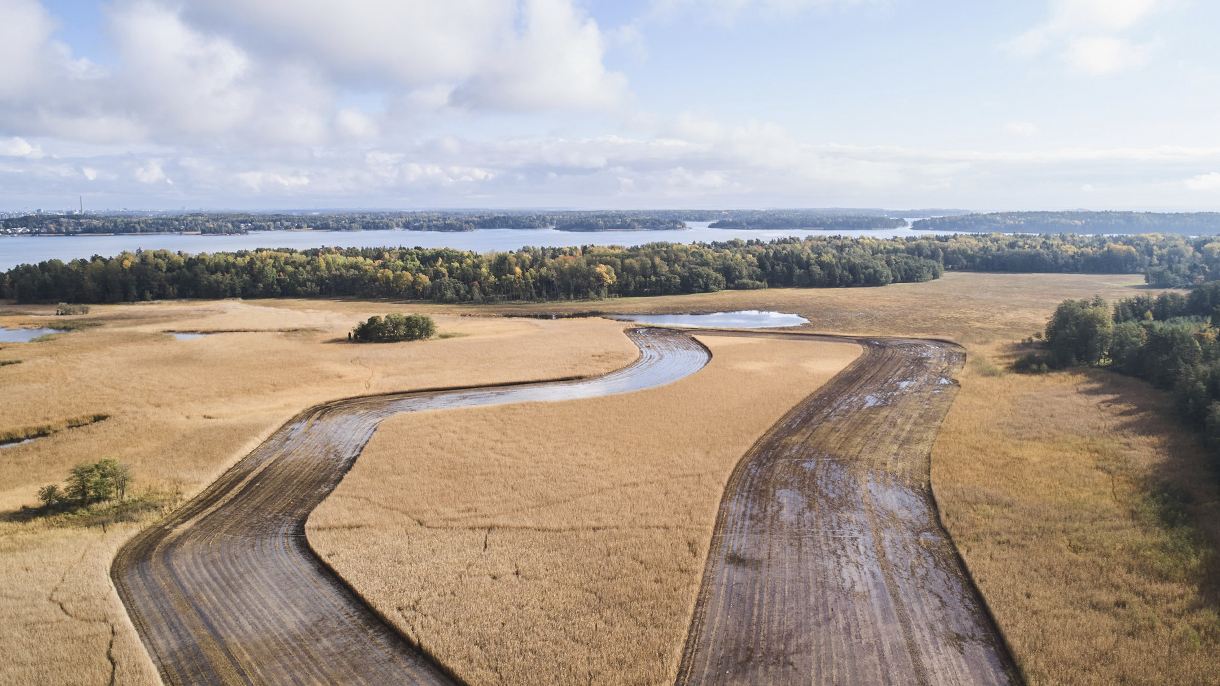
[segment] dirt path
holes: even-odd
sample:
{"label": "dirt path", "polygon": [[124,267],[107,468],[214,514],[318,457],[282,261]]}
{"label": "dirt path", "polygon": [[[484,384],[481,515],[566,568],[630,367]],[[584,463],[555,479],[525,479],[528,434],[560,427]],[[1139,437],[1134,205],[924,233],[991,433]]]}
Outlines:
{"label": "dirt path", "polygon": [[641,359],[627,368],[589,380],[350,399],[321,405],[302,413],[166,521],[145,531],[121,549],[112,567],[113,582],[165,682],[169,684],[289,684],[312,683],[387,684],[448,684],[452,680],[369,609],[310,549],[303,530],[309,513],[335,488],[382,420],[396,413],[517,402],[566,400],[632,391],[669,383],[697,371],[710,359],[708,351],[687,335],[656,328],[628,332],[641,350]]}
{"label": "dirt path", "polygon": [[959,347],[929,340],[861,340],[865,354],[777,423],[739,463],[726,487],[691,628],[679,670],[678,684],[936,684],[1014,684],[1020,682],[994,627],[938,519],[930,488],[929,457],[933,440],[958,388],[952,380],[965,359]]}

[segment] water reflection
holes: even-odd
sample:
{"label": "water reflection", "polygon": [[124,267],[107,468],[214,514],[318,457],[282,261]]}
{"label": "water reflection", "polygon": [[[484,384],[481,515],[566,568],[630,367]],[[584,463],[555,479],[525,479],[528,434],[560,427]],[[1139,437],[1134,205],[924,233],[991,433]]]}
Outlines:
{"label": "water reflection", "polygon": [[54,329],[47,328],[25,329],[14,329],[0,328],[0,342],[28,342],[40,336],[64,332]]}
{"label": "water reflection", "polygon": [[648,315],[609,315],[610,319],[663,326],[719,328],[764,328],[797,326],[808,323],[807,319],[798,315],[773,311],[745,310],[739,311],[698,314]]}

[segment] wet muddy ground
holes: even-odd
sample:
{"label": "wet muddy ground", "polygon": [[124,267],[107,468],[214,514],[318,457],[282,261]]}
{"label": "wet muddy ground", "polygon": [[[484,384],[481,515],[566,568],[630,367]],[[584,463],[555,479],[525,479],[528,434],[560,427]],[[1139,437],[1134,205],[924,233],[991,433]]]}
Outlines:
{"label": "wet muddy ground", "polygon": [[145,531],[120,550],[111,570],[114,583],[163,680],[169,684],[445,684],[453,682],[445,673],[373,613],[310,549],[303,530],[309,513],[336,487],[382,420],[396,413],[528,401],[558,401],[633,391],[672,382],[702,368],[710,357],[706,349],[688,336],[659,328],[629,331],[642,353],[633,365],[604,376],[586,380],[350,399],[324,404],[302,413],[166,521]]}
{"label": "wet muddy ground", "polygon": [[955,345],[930,340],[862,340],[866,353],[772,428],[745,456],[732,475],[721,504],[706,569],[679,672],[678,684],[1019,684],[1009,656],[938,519],[930,487],[929,455],[935,436],[958,388],[952,379],[962,366],[965,354]]}

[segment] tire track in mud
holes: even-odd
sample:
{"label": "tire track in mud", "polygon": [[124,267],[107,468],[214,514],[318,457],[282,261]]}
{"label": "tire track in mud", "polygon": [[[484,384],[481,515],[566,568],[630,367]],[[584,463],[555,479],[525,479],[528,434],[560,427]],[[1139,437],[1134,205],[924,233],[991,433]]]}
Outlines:
{"label": "tire track in mud", "polygon": [[120,550],[111,568],[112,580],[141,638],[167,684],[452,684],[453,679],[385,622],[312,552],[304,535],[307,516],[338,485],[382,420],[398,413],[518,402],[559,401],[628,392],[670,383],[703,368],[711,354],[688,335],[665,329],[633,329],[627,333],[642,351],[638,360],[628,367],[594,379],[352,398],[323,404],[301,413],[197,496],[159,524],[140,533]]}
{"label": "tire track in mud", "polygon": [[[726,486],[678,675],[677,684],[809,684],[813,685],[862,684],[1020,684],[1020,679],[999,634],[939,520],[930,485],[930,447],[958,389],[953,378],[962,368],[965,353],[957,346],[937,341],[905,339],[857,339],[865,353],[773,426],[739,462]],[[816,338],[799,334],[757,334],[762,336]],[[743,335],[720,331],[703,335]]]}

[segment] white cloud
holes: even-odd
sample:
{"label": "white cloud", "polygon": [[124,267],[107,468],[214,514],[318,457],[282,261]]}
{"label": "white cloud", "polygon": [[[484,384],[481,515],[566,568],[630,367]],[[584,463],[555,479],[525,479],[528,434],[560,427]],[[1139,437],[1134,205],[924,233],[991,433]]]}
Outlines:
{"label": "white cloud", "polygon": [[1035,123],[1024,121],[1012,121],[1005,124],[1005,130],[1009,133],[1016,136],[1024,138],[1036,138],[1040,133],[1040,129]]}
{"label": "white cloud", "polygon": [[[105,68],[72,55],[71,50],[51,37],[57,23],[36,0],[0,0],[0,134],[51,137],[91,143],[151,143],[192,147],[198,145],[310,146],[374,141],[405,132],[413,120],[431,112],[452,115],[454,105],[478,113],[489,111],[606,110],[620,113],[629,99],[627,78],[603,66],[607,37],[571,0],[417,0],[352,0],[342,5],[324,0],[305,0],[287,5],[277,0],[187,0],[186,5],[160,0],[119,0],[103,7],[105,36],[111,40],[116,63]],[[343,106],[349,94],[366,104],[361,108]]]}
{"label": "white cloud", "polygon": [[1088,36],[1074,39],[1069,42],[1065,51],[1065,58],[1070,67],[1077,73],[1093,76],[1101,76],[1113,74],[1141,66],[1147,62],[1152,46],[1148,44],[1137,45],[1125,39],[1105,36]]}
{"label": "white cloud", "polygon": [[1175,0],[1052,0],[1052,12],[1049,21],[1009,40],[1003,47],[1018,56],[1029,59],[1049,51],[1058,52],[1072,73],[1089,76],[1108,76],[1145,65],[1157,45],[1156,41],[1136,42],[1120,35],[1133,29]]}
{"label": "white cloud", "polygon": [[1209,174],[1199,175],[1184,181],[1185,187],[1193,191],[1220,191],[1220,172],[1214,172]]}
{"label": "white cloud", "polygon": [[19,157],[35,159],[41,158],[43,155],[40,145],[32,144],[20,136],[7,139],[0,139],[0,156]]}
{"label": "white cloud", "polygon": [[560,108],[581,109],[611,109],[624,101],[627,90],[626,76],[607,70],[602,63],[605,41],[596,23],[576,10],[569,0],[526,0],[524,4],[525,31],[505,45],[482,72],[469,79],[452,93],[451,102],[460,106],[523,111]]}
{"label": "white cloud", "polygon": [[328,75],[332,83],[387,88],[414,104],[528,111],[569,108],[583,110],[618,106],[626,95],[626,78],[606,70],[602,61],[607,41],[597,24],[580,11],[573,0],[413,0],[352,0],[342,3],[320,0],[285,3],[278,0],[192,0],[185,14],[268,60],[281,60],[285,54]]}
{"label": "white cloud", "polygon": [[241,184],[257,193],[263,191],[265,186],[271,186],[281,190],[288,190],[309,185],[310,179],[302,174],[287,174],[264,171],[249,171],[236,174],[236,178]]}
{"label": "white cloud", "polygon": [[1158,7],[1166,4],[1164,0],[1057,0],[1055,4],[1054,17],[1051,24],[1058,27],[1072,28],[1097,29],[1107,31],[1119,31],[1129,28],[1153,13]]}
{"label": "white cloud", "polygon": [[279,0],[188,0],[187,15],[213,30],[231,35],[253,49],[258,45],[271,54],[286,53],[319,66],[340,78],[386,81],[405,87],[427,86],[440,81],[458,81],[479,70],[490,53],[511,38],[517,15],[516,3],[497,0],[351,0],[339,3],[328,0],[298,0],[289,4]]}
{"label": "white cloud", "polygon": [[172,184],[172,182],[166,175],[162,167],[162,160],[150,159],[145,162],[145,164],[136,169],[134,173],[135,180],[145,184],[150,184],[159,183],[163,181]]}
{"label": "white cloud", "polygon": [[757,16],[772,18],[777,17],[789,17],[807,11],[825,11],[862,6],[884,7],[891,4],[893,0],[653,0],[650,13],[654,16],[667,17],[692,14],[702,17],[710,18],[721,23],[733,23],[742,17]]}
{"label": "white cloud", "polygon": [[0,100],[26,95],[35,88],[49,67],[49,38],[55,27],[55,23],[45,9],[35,0],[0,0],[0,93]]}
{"label": "white cloud", "polygon": [[363,140],[376,138],[379,132],[379,127],[374,119],[360,110],[349,108],[345,108],[338,111],[335,116],[335,127],[342,136],[349,139]]}

